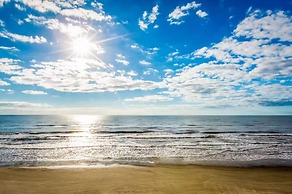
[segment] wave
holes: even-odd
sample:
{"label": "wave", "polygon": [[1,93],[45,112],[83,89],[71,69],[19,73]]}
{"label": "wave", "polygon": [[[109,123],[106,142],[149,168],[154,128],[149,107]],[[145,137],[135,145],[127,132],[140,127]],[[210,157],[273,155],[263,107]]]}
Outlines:
{"label": "wave", "polygon": [[36,124],[32,126],[45,127],[66,127],[70,125],[61,125],[47,124]]}
{"label": "wave", "polygon": [[0,166],[5,167],[5,166],[14,167],[25,167],[48,168],[85,168],[101,168],[106,167],[129,166],[140,166],[153,167],[159,165],[194,165],[205,166],[228,167],[239,167],[243,168],[262,167],[292,167],[292,160],[290,159],[273,158],[269,159],[249,160],[244,161],[226,160],[203,160],[189,161],[183,158],[159,158],[147,157],[145,158],[131,158],[131,161],[127,158],[118,158],[114,159],[110,158],[99,158],[96,160],[90,160],[86,159],[82,160],[70,160],[48,161],[43,161],[31,160],[23,161],[25,160],[15,161],[0,161]]}

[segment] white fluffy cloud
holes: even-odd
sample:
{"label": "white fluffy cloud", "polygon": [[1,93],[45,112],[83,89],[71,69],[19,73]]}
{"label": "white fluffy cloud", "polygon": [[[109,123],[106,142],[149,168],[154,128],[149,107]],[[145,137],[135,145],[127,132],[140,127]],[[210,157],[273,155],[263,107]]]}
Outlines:
{"label": "white fluffy cloud", "polygon": [[163,93],[173,96],[180,97],[185,100],[194,102],[199,106],[231,106],[272,105],[281,105],[281,101],[288,103],[292,96],[292,87],[282,84],[288,81],[292,73],[292,54],[291,40],[292,22],[291,17],[281,11],[276,12],[266,11],[268,12],[255,11],[246,17],[235,29],[232,36],[225,38],[220,42],[209,47],[204,47],[195,51],[192,54],[183,56],[194,60],[201,58],[208,61],[204,63],[185,67],[178,73],[171,77],[169,76],[164,80],[170,90]]}
{"label": "white fluffy cloud", "polygon": [[273,13],[272,11],[262,12],[259,10],[254,11],[256,12],[251,13],[249,17],[245,18],[237,27],[234,31],[235,35],[238,37],[242,36],[247,38],[262,39],[267,39],[271,40],[274,39],[278,39],[282,41],[286,41],[291,42],[292,38],[292,32],[291,34],[292,24],[291,17],[290,17],[282,11],[280,11]]}
{"label": "white fluffy cloud", "polygon": [[0,58],[0,72],[4,73],[9,75],[18,74],[19,72],[22,68],[21,66],[17,65],[20,61],[18,60],[7,58]]}
{"label": "white fluffy cloud", "polygon": [[6,38],[11,40],[14,41],[18,41],[28,43],[38,43],[36,44],[46,43],[47,41],[47,39],[45,37],[41,36],[29,36],[17,34],[4,31],[5,32],[0,32],[0,37]]}
{"label": "white fluffy cloud", "polygon": [[19,1],[26,5],[33,9],[34,9],[40,12],[49,12],[47,11],[55,12],[55,13],[60,11],[61,9],[57,4],[52,1],[44,0],[21,0]]}
{"label": "white fluffy cloud", "polygon": [[25,94],[36,95],[47,95],[47,93],[43,91],[29,90],[25,90],[21,92]]}
{"label": "white fluffy cloud", "polygon": [[195,13],[200,17],[203,18],[209,15],[205,12],[201,10],[199,10]]}
{"label": "white fluffy cloud", "polygon": [[[159,10],[159,6],[157,5],[152,8],[152,11],[149,15],[145,10],[142,16],[142,19],[140,19],[138,20],[138,24],[141,30],[146,30],[150,24],[153,24],[157,18],[158,14],[159,16],[158,8]],[[157,26],[153,26],[156,28],[157,28]]]}
{"label": "white fluffy cloud", "polygon": [[[113,18],[110,16],[105,14],[103,10],[102,4],[100,2],[98,7],[99,8],[98,12],[92,10],[88,10],[83,8],[78,7],[78,6],[82,6],[86,3],[85,2],[84,0],[70,0],[66,1],[58,0],[53,1],[47,0],[18,0],[18,2],[33,9],[43,13],[48,12],[52,12],[56,14],[60,14],[64,16],[82,19],[87,20],[106,21],[109,21]],[[0,1],[0,6],[2,5],[3,7],[3,1],[4,0]],[[6,0],[7,3],[10,0]],[[22,7],[19,5],[18,3],[18,7]]]}
{"label": "white fluffy cloud", "polygon": [[106,92],[104,91],[112,92],[128,90],[151,90],[160,87],[160,84],[152,81],[136,80],[128,76],[122,75],[114,71],[112,66],[104,63],[102,61],[90,59],[73,59],[69,60],[61,60],[50,62],[43,62],[33,65],[29,68],[24,68],[15,75],[10,77],[10,81],[18,84],[35,85],[45,88],[65,92]]}
{"label": "white fluffy cloud", "polygon": [[[194,1],[192,2],[187,4],[183,6],[177,6],[168,16],[168,17],[167,21],[171,24],[179,25],[184,22],[181,18],[186,16],[189,15],[189,10],[194,9],[196,9],[201,6],[201,4]],[[197,12],[197,15],[201,17],[201,16],[205,15],[204,18],[206,15],[207,13],[200,10],[201,11]]]}

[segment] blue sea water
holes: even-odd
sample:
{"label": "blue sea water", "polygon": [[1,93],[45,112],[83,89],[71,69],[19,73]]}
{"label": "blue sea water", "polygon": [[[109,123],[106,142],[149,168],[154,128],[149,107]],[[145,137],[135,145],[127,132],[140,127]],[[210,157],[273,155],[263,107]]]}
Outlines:
{"label": "blue sea water", "polygon": [[127,165],[153,165],[157,163],[167,163],[213,165],[242,166],[292,166],[292,116],[286,116],[88,116],[84,115],[66,116],[4,116],[0,117],[0,166],[67,166],[78,165],[89,166],[118,164]]}

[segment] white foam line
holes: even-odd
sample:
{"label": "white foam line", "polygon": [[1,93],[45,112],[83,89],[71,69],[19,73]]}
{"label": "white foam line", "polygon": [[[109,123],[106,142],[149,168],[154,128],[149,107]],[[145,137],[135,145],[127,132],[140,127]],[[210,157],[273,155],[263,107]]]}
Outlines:
{"label": "white foam line", "polygon": [[40,166],[24,167],[20,167],[18,168],[31,169],[91,169],[106,168],[110,168],[125,167],[132,168],[137,167],[139,166],[125,165],[116,164],[108,165],[104,165],[101,164],[97,165],[89,165],[91,166],[85,165],[64,165],[46,166]]}

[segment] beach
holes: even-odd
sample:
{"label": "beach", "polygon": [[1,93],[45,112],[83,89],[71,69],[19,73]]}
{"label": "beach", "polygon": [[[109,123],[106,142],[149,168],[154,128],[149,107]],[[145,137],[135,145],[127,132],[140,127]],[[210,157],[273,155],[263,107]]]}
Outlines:
{"label": "beach", "polygon": [[251,167],[247,168],[229,167],[200,166],[192,165],[158,165],[153,167],[121,166],[98,168],[59,168],[55,169],[43,168],[34,168],[0,167],[0,193],[24,193],[119,193],[250,193],[292,193],[292,168],[286,167]]}

